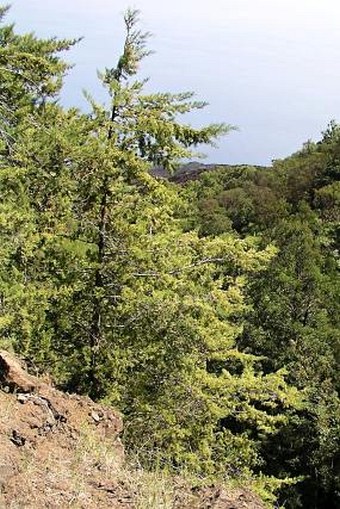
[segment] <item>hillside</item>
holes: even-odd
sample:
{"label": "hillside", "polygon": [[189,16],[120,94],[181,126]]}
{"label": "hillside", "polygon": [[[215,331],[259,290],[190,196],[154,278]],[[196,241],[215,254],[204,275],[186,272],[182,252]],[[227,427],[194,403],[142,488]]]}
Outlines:
{"label": "hillside", "polygon": [[66,507],[88,509],[171,509],[260,509],[264,507],[258,498],[247,490],[231,490],[227,492],[219,487],[192,489],[184,480],[165,478],[160,474],[150,474],[127,466],[121,441],[122,421],[119,415],[106,407],[96,404],[87,397],[66,394],[56,389],[46,380],[32,376],[23,369],[19,361],[5,351],[0,351],[0,509],[54,509]]}

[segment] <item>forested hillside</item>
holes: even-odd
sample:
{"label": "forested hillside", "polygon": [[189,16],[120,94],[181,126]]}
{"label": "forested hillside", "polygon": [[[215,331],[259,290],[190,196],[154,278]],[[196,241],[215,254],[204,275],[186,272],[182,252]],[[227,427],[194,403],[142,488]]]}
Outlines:
{"label": "forested hillside", "polygon": [[237,337],[237,347],[243,352],[261,357],[260,363],[264,373],[283,368],[287,370],[287,381],[304,395],[304,409],[294,413],[289,423],[264,444],[262,451],[265,464],[260,467],[262,471],[278,476],[291,475],[303,476],[304,480],[288,490],[282,497],[287,507],[336,507],[339,502],[340,474],[340,436],[339,366],[340,356],[339,308],[340,300],[339,260],[340,192],[340,127],[332,121],[318,143],[308,142],[299,152],[284,160],[277,161],[269,168],[243,167],[227,167],[201,173],[199,180],[188,181],[183,193],[190,204],[187,210],[188,228],[197,228],[202,239],[232,233],[240,239],[256,238],[261,249],[271,244],[277,250],[264,270],[249,277],[245,291],[248,308],[244,317],[242,332]]}
{"label": "forested hillside", "polygon": [[339,467],[340,404],[339,399],[339,209],[340,127],[331,123],[320,143],[308,143],[298,154],[274,163],[272,168],[228,167],[202,173],[198,179],[184,186],[155,177],[150,170],[158,165],[171,173],[186,159],[194,159],[196,146],[212,143],[232,128],[225,124],[194,128],[180,121],[182,115],[205,106],[190,93],[146,93],[144,79],[136,76],[142,61],[148,54],[148,35],[138,29],[138,12],[128,11],[125,16],[126,35],[120,60],[103,71],[99,78],[107,93],[107,104],[101,104],[88,94],[89,112],[63,108],[58,99],[68,65],[63,59],[77,40],[41,39],[32,34],[20,35],[3,19],[7,10],[2,7],[0,35],[0,309],[1,347],[13,350],[30,361],[38,371],[49,373],[60,388],[84,394],[121,410],[125,421],[125,449],[136,453],[144,467],[193,476],[198,484],[221,482],[249,483],[274,508],[275,493],[283,507],[336,508],[339,501],[340,480]]}

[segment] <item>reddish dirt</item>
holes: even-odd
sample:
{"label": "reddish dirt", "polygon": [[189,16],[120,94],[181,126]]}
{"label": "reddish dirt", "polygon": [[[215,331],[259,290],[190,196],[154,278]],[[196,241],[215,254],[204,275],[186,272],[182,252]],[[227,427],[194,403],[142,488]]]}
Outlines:
{"label": "reddish dirt", "polygon": [[115,412],[95,403],[88,398],[65,394],[39,379],[26,373],[18,361],[6,352],[0,352],[0,378],[1,382],[0,399],[0,508],[31,509],[78,507],[87,509],[115,507],[120,508],[127,507],[128,495],[122,487],[110,483],[110,490],[106,490],[104,486],[108,482],[106,468],[99,460],[104,445],[110,450],[116,470],[122,462],[124,454],[119,435],[122,430],[122,420]]}

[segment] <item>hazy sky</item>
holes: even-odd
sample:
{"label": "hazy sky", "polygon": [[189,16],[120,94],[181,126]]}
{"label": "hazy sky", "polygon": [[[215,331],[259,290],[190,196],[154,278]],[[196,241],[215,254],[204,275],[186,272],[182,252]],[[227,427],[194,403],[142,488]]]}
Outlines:
{"label": "hazy sky", "polygon": [[283,157],[298,149],[305,140],[319,138],[330,119],[340,120],[340,0],[154,0],[11,0],[10,20],[15,20],[19,31],[35,31],[38,35],[85,36],[84,40],[66,57],[77,65],[68,76],[63,96],[64,104],[83,106],[82,89],[86,88],[103,99],[96,78],[96,69],[113,66],[122,46],[123,34],[122,12],[129,6],[140,8],[142,15],[142,28],[154,33],[149,45],[157,52],[146,60],[140,75],[151,77],[151,87],[155,90],[183,91],[194,90],[199,98],[209,101],[209,106],[191,119],[195,125],[224,121],[238,126],[240,131],[231,134],[219,143],[219,150],[208,149],[208,162],[243,163],[265,164],[276,158]]}

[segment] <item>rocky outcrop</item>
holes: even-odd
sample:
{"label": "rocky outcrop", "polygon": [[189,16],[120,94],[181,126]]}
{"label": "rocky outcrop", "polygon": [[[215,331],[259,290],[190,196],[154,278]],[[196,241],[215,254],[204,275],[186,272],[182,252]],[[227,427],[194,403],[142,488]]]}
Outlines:
{"label": "rocky outcrop", "polygon": [[[70,486],[70,477],[79,475],[86,488],[87,498],[91,501],[78,507],[99,508],[110,507],[109,503],[102,494],[98,497],[94,486],[100,476],[100,465],[93,469],[89,467],[95,462],[96,450],[88,451],[105,446],[115,460],[116,469],[123,462],[124,453],[120,438],[122,427],[122,418],[113,410],[93,402],[90,398],[63,393],[41,379],[28,374],[21,363],[13,355],[0,350],[0,508],[5,509],[15,502],[17,508],[34,509],[69,507],[68,500],[80,498],[75,493],[76,487]],[[85,469],[84,463],[91,453],[91,459]],[[54,502],[49,498],[54,497],[59,502]],[[45,496],[49,492],[51,497]]]}

